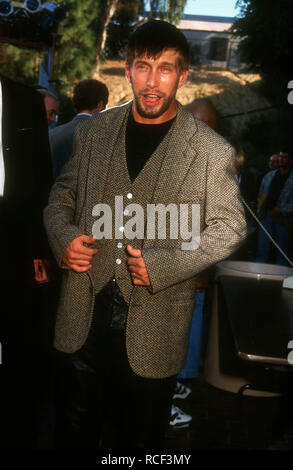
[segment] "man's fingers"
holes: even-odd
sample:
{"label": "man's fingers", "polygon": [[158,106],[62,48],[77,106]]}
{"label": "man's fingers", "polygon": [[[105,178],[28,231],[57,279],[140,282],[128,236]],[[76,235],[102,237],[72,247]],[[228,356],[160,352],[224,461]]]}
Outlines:
{"label": "man's fingers", "polygon": [[91,248],[81,245],[78,251],[78,252],[82,254],[86,254],[87,255],[92,256],[97,253],[98,253],[98,250],[95,248]]}
{"label": "man's fingers", "polygon": [[128,269],[130,273],[132,281],[134,285],[149,286],[150,284],[148,274],[145,263],[140,250],[135,250],[129,245],[127,248],[129,247],[128,251],[131,255],[127,261]]}
{"label": "man's fingers", "polygon": [[147,273],[145,268],[134,266],[129,266],[129,271],[132,273],[137,274],[142,276],[146,274]]}
{"label": "man's fingers", "polygon": [[91,248],[87,247],[82,244],[76,244],[78,245],[73,245],[71,249],[75,252],[79,254],[83,254],[85,255],[92,256],[98,252],[99,251],[95,248]]}
{"label": "man's fingers", "polygon": [[142,253],[141,250],[133,248],[131,245],[127,245],[126,249],[127,249],[128,254],[132,257],[133,257],[137,258],[142,257]]}
{"label": "man's fingers", "polygon": [[67,261],[68,264],[72,264],[80,266],[86,266],[90,265],[90,260],[77,259],[73,258],[69,258]]}
{"label": "man's fingers", "polygon": [[62,260],[65,265],[77,272],[81,272],[86,271],[92,267],[90,264],[93,256],[99,252],[96,248],[91,248],[84,245],[86,244],[88,245],[94,243],[97,239],[94,237],[90,237],[86,235],[80,235],[80,236],[71,241],[71,242],[65,250],[63,254]]}
{"label": "man's fingers", "polygon": [[137,273],[132,273],[131,275],[132,283],[135,285],[145,286],[149,286],[150,285],[150,281],[148,276],[147,274],[141,275],[135,274]]}
{"label": "man's fingers", "polygon": [[77,252],[70,250],[67,255],[67,258],[73,260],[77,261],[78,260],[91,261],[93,255],[89,254],[85,254],[78,252]]}
{"label": "man's fingers", "polygon": [[143,258],[139,257],[141,258],[135,258],[131,257],[127,259],[127,263],[129,267],[132,266],[138,266],[142,267],[146,265],[145,264]]}
{"label": "man's fingers", "polygon": [[82,236],[78,237],[81,242],[84,243],[91,244],[95,242],[96,240],[96,238],[94,236],[90,237],[86,235],[80,235]]}
{"label": "man's fingers", "polygon": [[72,263],[68,263],[68,267],[74,271],[78,273],[83,272],[85,272],[89,270],[92,266],[93,265],[89,264],[86,266],[81,266],[77,264]]}
{"label": "man's fingers", "polygon": [[144,280],[143,282],[141,279],[136,278],[132,278],[132,280],[133,284],[138,285],[144,286],[146,285]]}

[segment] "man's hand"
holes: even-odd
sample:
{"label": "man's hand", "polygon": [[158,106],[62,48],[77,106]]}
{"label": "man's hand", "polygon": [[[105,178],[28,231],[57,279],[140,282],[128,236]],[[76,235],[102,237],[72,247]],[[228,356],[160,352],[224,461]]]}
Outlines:
{"label": "man's hand", "polygon": [[133,284],[141,286],[150,286],[150,282],[148,274],[141,250],[135,249],[130,245],[127,246],[127,251],[130,256],[127,261],[128,269],[130,272]]}
{"label": "man's hand", "polygon": [[71,269],[78,273],[88,271],[92,267],[91,262],[93,256],[98,253],[98,250],[94,248],[90,248],[84,245],[85,243],[90,245],[96,241],[96,237],[90,237],[85,235],[81,235],[73,240],[67,247],[63,253],[62,262]]}
{"label": "man's hand", "polygon": [[269,215],[272,217],[275,217],[281,214],[281,210],[280,209],[276,207],[277,208],[275,208],[271,211]]}
{"label": "man's hand", "polygon": [[45,264],[45,260],[41,259],[35,259],[33,260],[34,268],[34,278],[36,282],[36,283],[40,284],[47,283],[49,280],[48,275]]}

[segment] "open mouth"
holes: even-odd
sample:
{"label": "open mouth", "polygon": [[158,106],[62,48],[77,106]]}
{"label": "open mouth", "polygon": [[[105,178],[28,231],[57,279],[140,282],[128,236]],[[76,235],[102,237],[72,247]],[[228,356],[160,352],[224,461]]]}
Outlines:
{"label": "open mouth", "polygon": [[161,97],[161,96],[157,94],[153,93],[142,94],[143,102],[148,106],[155,106],[160,103]]}

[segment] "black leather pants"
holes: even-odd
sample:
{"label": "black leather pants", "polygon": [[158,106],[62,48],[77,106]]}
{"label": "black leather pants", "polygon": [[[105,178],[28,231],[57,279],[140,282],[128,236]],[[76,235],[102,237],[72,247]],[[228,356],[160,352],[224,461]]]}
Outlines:
{"label": "black leather pants", "polygon": [[67,354],[56,352],[57,364],[57,418],[56,447],[60,449],[144,449],[162,449],[165,431],[168,424],[176,376],[165,379],[148,379],[137,376],[130,367],[127,359],[125,341],[125,331],[120,320],[123,316],[123,311],[127,308],[120,291],[114,283],[110,283],[96,298],[93,323],[85,345],[77,353]]}

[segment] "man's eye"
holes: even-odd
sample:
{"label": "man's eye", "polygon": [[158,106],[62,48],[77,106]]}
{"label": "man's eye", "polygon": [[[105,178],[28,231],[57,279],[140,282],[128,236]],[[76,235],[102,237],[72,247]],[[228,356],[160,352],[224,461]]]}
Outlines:
{"label": "man's eye", "polygon": [[161,70],[163,73],[169,73],[170,72],[170,68],[168,67],[162,67]]}

